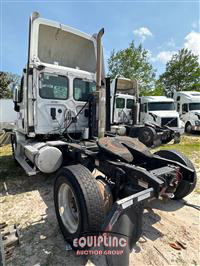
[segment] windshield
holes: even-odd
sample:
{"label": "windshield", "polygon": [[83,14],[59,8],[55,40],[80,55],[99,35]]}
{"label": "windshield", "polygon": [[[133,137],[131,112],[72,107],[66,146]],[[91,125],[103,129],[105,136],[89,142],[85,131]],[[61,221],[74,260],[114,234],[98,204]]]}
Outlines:
{"label": "windshield", "polygon": [[174,102],[150,102],[152,103],[148,103],[148,110],[151,111],[164,111],[171,110],[175,110],[175,106]]}
{"label": "windshield", "polygon": [[134,104],[134,100],[130,99],[127,99],[126,106],[127,109],[133,109]]}
{"label": "windshield", "polygon": [[45,73],[42,73],[40,76],[40,83],[39,94],[41,98],[48,99],[57,99],[64,100],[68,98],[68,78],[64,76],[57,75]]}
{"label": "windshield", "polygon": [[189,110],[200,110],[200,102],[196,102],[198,103],[189,103]]}
{"label": "windshield", "polygon": [[88,101],[89,94],[95,91],[96,89],[96,84],[95,82],[91,82],[83,80],[84,79],[75,78],[73,84],[73,89],[74,99],[77,101],[84,101],[84,102]]}

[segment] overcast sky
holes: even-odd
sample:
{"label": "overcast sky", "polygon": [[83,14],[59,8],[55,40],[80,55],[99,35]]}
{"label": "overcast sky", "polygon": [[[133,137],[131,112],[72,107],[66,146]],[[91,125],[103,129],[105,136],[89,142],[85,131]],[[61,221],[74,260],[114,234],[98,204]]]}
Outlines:
{"label": "overcast sky", "polygon": [[200,55],[200,1],[173,1],[169,0],[153,1],[74,1],[39,1],[23,0],[19,1],[13,0],[1,0],[1,41],[1,70],[20,74],[26,62],[27,54],[28,19],[32,11],[38,11],[43,18],[51,19],[76,28],[87,33],[92,34],[98,31],[101,27],[105,27],[105,33],[103,38],[105,62],[109,56],[112,49],[119,50],[127,47],[133,39],[137,46],[141,41],[144,48],[149,50],[150,61],[157,70],[157,75],[161,74],[165,69],[165,64],[175,52],[184,47],[191,49],[194,53]]}

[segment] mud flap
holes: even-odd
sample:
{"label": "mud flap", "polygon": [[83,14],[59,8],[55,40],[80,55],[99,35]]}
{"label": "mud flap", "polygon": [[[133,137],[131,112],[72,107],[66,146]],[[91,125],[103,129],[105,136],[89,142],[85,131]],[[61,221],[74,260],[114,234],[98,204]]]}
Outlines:
{"label": "mud flap", "polygon": [[[129,265],[129,254],[133,247],[140,237],[142,233],[142,220],[144,207],[143,205],[144,201],[154,196],[153,188],[150,188],[132,195],[116,202],[113,206],[103,226],[102,231],[108,231],[107,236],[109,240],[109,236],[118,238],[118,245],[116,246],[108,247],[104,245],[104,254],[106,257],[107,265],[111,266],[118,265]],[[121,244],[119,239],[122,239]]]}

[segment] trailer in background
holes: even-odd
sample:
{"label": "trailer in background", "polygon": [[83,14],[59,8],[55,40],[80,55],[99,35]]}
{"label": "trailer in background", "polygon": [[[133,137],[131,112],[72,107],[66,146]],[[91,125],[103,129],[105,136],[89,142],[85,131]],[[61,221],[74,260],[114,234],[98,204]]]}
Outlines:
{"label": "trailer in background", "polygon": [[10,133],[14,127],[16,119],[17,119],[17,113],[14,111],[13,106],[14,106],[13,101],[12,99],[0,99],[0,147],[10,143],[11,141]]}
{"label": "trailer in background", "polygon": [[13,101],[12,99],[0,99],[0,129],[10,129],[14,128],[14,125],[17,118],[17,113],[14,111],[13,106],[14,106]]}

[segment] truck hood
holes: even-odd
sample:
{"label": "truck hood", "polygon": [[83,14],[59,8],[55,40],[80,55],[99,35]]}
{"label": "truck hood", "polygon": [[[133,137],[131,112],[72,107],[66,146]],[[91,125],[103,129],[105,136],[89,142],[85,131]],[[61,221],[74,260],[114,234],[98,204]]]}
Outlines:
{"label": "truck hood", "polygon": [[162,118],[163,117],[179,117],[179,116],[178,112],[174,111],[152,111],[148,112],[151,113],[157,116],[158,117]]}

